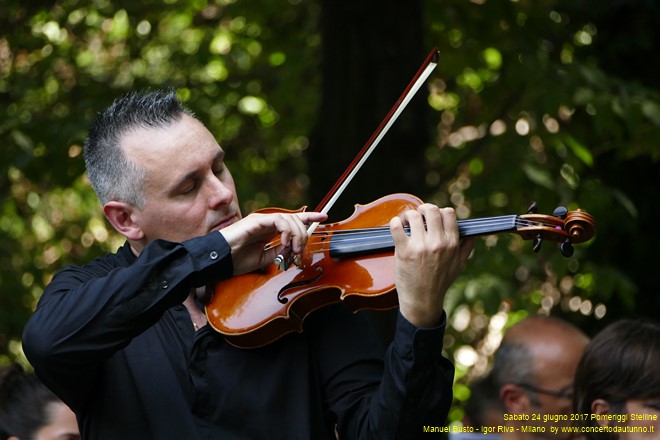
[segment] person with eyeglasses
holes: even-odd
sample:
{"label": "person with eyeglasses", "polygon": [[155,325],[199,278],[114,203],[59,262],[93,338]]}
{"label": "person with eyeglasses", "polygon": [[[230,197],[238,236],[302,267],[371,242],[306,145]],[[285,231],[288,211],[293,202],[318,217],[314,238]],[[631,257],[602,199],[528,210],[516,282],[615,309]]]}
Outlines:
{"label": "person with eyeglasses", "polygon": [[557,318],[538,315],[523,319],[507,331],[495,356],[491,373],[505,411],[499,431],[503,440],[553,439],[576,438],[574,434],[566,431],[566,427],[573,426],[572,406],[574,375],[578,364],[589,341],[588,336],[576,326]]}
{"label": "person with eyeglasses", "polygon": [[658,369],[660,365],[660,324],[649,320],[624,319],[610,324],[598,333],[588,345],[576,372],[575,382],[574,413],[579,416],[579,428],[588,439],[607,440],[611,439],[628,440],[660,439],[660,375]]}

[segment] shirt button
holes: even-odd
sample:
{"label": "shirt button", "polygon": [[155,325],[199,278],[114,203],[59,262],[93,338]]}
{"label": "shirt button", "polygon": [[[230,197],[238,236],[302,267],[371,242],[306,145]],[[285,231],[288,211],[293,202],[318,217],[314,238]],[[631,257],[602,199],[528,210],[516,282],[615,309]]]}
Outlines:
{"label": "shirt button", "polygon": [[168,287],[169,286],[167,281],[165,280],[163,281],[162,281],[161,285],[162,289],[167,289]]}
{"label": "shirt button", "polygon": [[214,260],[218,258],[218,252],[216,251],[212,251],[209,255],[212,260]]}

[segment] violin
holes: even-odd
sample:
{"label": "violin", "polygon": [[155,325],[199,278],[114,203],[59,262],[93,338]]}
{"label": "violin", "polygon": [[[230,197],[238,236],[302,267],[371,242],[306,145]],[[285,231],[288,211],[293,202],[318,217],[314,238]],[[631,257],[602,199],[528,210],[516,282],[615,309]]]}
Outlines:
{"label": "violin", "polygon": [[[343,221],[319,225],[310,236],[305,249],[287,270],[281,270],[274,263],[257,271],[228,279],[216,284],[212,298],[205,308],[209,324],[231,344],[243,348],[253,348],[266,345],[291,332],[301,332],[303,320],[313,311],[334,303],[343,302],[354,312],[366,309],[383,310],[397,307],[398,303],[394,282],[394,244],[389,228],[390,219],[408,210],[417,208],[423,201],[409,194],[392,194],[365,205],[356,205],[354,213]],[[595,235],[595,222],[592,216],[582,210],[570,211],[560,206],[550,215],[538,214],[534,203],[527,214],[458,220],[459,236],[466,237],[505,233],[516,233],[524,239],[533,241],[533,251],[538,252],[544,240],[557,242],[563,256],[570,257],[573,253],[572,244],[585,242]],[[274,208],[258,211],[263,213],[296,212]],[[273,241],[268,245],[275,246],[279,241]]]}

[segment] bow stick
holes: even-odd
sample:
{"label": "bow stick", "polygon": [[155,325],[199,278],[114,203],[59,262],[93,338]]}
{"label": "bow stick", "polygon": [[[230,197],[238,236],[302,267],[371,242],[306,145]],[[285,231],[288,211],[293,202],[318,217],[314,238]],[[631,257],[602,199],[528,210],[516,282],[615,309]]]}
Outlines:
{"label": "bow stick", "polygon": [[[328,213],[353,178],[371,154],[428,77],[437,65],[439,58],[439,52],[436,47],[429,54],[420,68],[399,98],[358,154],[316,208],[316,212]],[[290,248],[286,247],[273,261],[281,270],[285,270],[291,265]],[[320,223],[316,221],[309,226],[307,233],[311,235]]]}

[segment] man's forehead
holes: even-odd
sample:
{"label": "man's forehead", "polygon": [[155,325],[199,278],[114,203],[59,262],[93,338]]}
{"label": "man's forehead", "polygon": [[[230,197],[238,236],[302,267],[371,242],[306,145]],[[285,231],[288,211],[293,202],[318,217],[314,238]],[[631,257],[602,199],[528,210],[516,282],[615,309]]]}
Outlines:
{"label": "man's forehead", "polygon": [[131,158],[136,158],[140,157],[146,153],[149,153],[163,147],[163,141],[169,137],[168,135],[172,130],[171,126],[165,127],[133,127],[122,134],[119,140],[119,144],[125,154]]}
{"label": "man's forehead", "polygon": [[224,158],[224,152],[211,134],[202,123],[185,113],[181,119],[160,127],[136,127],[123,134],[120,139],[120,145],[127,157],[134,159],[163,160],[172,160],[166,156],[171,153],[183,158],[192,154],[203,154],[214,159]]}

